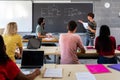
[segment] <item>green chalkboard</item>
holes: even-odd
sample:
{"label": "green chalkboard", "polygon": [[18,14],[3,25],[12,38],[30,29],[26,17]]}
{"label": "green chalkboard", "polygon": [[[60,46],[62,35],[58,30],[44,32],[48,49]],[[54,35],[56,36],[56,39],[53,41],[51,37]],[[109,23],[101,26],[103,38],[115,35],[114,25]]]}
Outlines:
{"label": "green chalkboard", "polygon": [[77,22],[79,19],[84,20],[82,21],[87,21],[87,15],[89,12],[93,12],[93,4],[91,3],[33,3],[33,22],[32,20],[33,24],[33,32],[35,32],[36,27],[38,18],[40,17],[44,17],[45,18],[46,26],[45,24],[45,29],[47,32],[56,33],[62,33],[67,32],[66,25],[67,27],[67,23],[71,20],[75,20],[76,21],[78,25],[78,27],[77,32],[79,33],[83,33],[87,31],[83,28],[83,25]]}

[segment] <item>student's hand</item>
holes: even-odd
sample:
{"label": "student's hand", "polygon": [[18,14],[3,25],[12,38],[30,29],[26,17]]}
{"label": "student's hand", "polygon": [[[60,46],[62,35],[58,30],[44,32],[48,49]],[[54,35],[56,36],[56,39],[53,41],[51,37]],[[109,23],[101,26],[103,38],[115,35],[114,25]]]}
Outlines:
{"label": "student's hand", "polygon": [[30,80],[34,80],[39,74],[40,76],[40,72],[41,73],[39,69],[38,68],[34,70],[34,71],[27,75],[27,78]]}
{"label": "student's hand", "polygon": [[90,30],[92,30],[88,25],[88,30],[92,31]]}
{"label": "student's hand", "polygon": [[47,38],[52,38],[54,36],[50,33],[49,33],[47,34],[46,35]]}
{"label": "student's hand", "polygon": [[15,53],[15,57],[18,59],[20,59],[22,56],[20,53],[16,52]]}
{"label": "student's hand", "polygon": [[78,22],[83,23],[83,21],[82,20],[78,20]]}
{"label": "student's hand", "polygon": [[22,56],[19,52],[18,55],[19,60]]}
{"label": "student's hand", "polygon": [[39,74],[41,73],[39,69],[37,68],[38,69],[34,69],[36,70],[32,73],[36,75],[35,76],[41,75]]}

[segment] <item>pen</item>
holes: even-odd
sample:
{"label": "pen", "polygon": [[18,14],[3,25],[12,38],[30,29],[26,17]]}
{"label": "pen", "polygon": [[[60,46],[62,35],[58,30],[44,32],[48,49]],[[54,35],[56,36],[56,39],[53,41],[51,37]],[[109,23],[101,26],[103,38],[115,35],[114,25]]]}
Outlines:
{"label": "pen", "polygon": [[70,77],[71,72],[69,72],[68,77]]}

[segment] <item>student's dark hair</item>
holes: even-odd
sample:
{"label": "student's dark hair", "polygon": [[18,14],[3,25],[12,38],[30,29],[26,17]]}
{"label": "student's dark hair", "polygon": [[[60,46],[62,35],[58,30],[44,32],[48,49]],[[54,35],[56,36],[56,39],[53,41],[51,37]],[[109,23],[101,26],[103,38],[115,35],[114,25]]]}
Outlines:
{"label": "student's dark hair", "polygon": [[75,31],[73,30],[77,27],[77,23],[75,21],[71,20],[68,24],[68,30],[73,31]]}
{"label": "student's dark hair", "polygon": [[108,26],[106,25],[102,25],[100,29],[98,40],[99,44],[100,45],[102,50],[107,51],[111,50],[112,49],[111,40],[109,36],[110,36],[110,30]]}
{"label": "student's dark hair", "polygon": [[91,11],[90,14],[89,12],[87,16],[89,16],[93,18],[94,18],[94,15]]}
{"label": "student's dark hair", "polygon": [[42,17],[41,16],[38,20],[38,23],[40,26],[43,21],[45,19]]}
{"label": "student's dark hair", "polygon": [[9,59],[8,55],[6,53],[6,49],[3,38],[0,34],[0,64],[5,64]]}

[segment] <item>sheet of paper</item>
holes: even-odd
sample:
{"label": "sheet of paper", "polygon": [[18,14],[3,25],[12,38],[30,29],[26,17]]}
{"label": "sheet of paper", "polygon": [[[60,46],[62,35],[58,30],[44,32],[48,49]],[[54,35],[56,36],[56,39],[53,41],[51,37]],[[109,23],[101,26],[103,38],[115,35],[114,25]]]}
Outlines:
{"label": "sheet of paper", "polygon": [[53,40],[53,38],[45,38],[45,40]]}
{"label": "sheet of paper", "polygon": [[52,77],[57,78],[58,76],[58,78],[61,77],[62,77],[62,68],[47,68],[45,71],[43,78],[44,77]]}
{"label": "sheet of paper", "polygon": [[88,29],[88,23],[85,23],[84,21],[83,25],[85,29]]}
{"label": "sheet of paper", "polygon": [[25,75],[30,74],[30,71],[22,71]]}
{"label": "sheet of paper", "polygon": [[77,80],[96,80],[94,75],[89,72],[77,72],[76,75]]}

